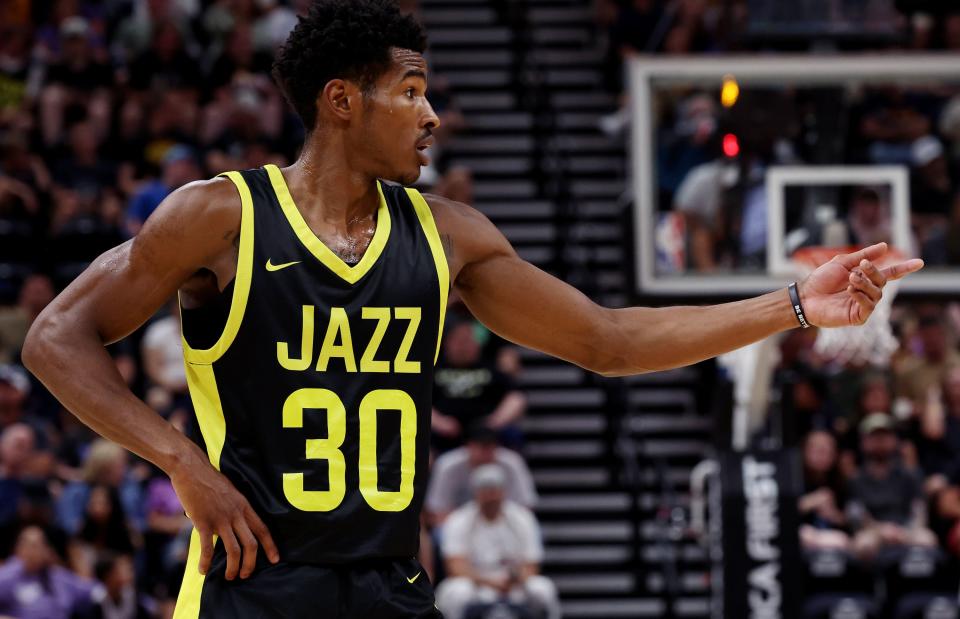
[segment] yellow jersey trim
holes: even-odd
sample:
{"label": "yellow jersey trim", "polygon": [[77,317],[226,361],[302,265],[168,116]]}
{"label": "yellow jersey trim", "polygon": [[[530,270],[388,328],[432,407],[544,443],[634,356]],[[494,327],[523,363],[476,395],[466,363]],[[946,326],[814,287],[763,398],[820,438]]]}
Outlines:
{"label": "yellow jersey trim", "polygon": [[199,563],[201,551],[199,533],[194,528],[191,535],[186,565],[181,587],[177,599],[173,619],[198,619],[200,610],[201,597],[205,576],[199,572]]}
{"label": "yellow jersey trim", "polygon": [[195,349],[190,346],[185,337],[182,337],[184,358],[188,364],[212,364],[226,352],[238,333],[245,311],[252,277],[254,236],[253,203],[249,188],[241,175],[237,172],[227,172],[221,175],[230,179],[237,187],[241,200],[241,218],[237,268],[229,313],[224,329],[217,341],[210,349]]}
{"label": "yellow jersey trim", "polygon": [[197,364],[187,363],[185,367],[188,386],[200,430],[203,437],[211,464],[218,470],[220,469],[220,457],[225,441],[225,418],[217,387],[213,366],[209,364]]}
{"label": "yellow jersey trim", "polygon": [[450,284],[448,265],[438,230],[430,207],[424,198],[416,189],[406,188],[407,193],[413,205],[429,245],[434,261],[438,276],[440,300],[439,317],[439,327],[434,365],[438,359],[443,331]]}
{"label": "yellow jersey trim", "polygon": [[322,242],[311,230],[293,200],[283,175],[277,166],[269,164],[265,166],[278,201],[288,221],[303,245],[323,264],[347,283],[354,284],[362,278],[376,262],[386,245],[391,229],[391,219],[381,184],[377,180],[377,186],[380,202],[377,213],[376,229],[370,243],[360,261],[354,266],[348,265]]}

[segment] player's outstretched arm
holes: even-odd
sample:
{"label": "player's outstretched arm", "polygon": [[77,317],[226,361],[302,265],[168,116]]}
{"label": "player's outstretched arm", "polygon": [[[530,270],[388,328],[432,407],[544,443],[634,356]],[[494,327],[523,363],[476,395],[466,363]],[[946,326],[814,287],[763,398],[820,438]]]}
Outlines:
{"label": "player's outstretched arm", "polygon": [[[627,375],[680,367],[722,354],[799,325],[786,289],[746,300],[713,306],[610,309],[597,305],[576,289],[522,260],[487,218],[470,207],[434,196],[428,196],[447,252],[454,285],[475,316],[496,333],[516,343],[565,359],[592,371],[608,376]],[[800,285],[801,300],[810,323],[821,326],[861,325],[875,308],[887,281],[898,278],[922,268],[922,261],[912,260],[879,271],[872,263],[887,251],[881,243],[853,254],[838,257],[822,266]]]}
{"label": "player's outstretched arm", "polygon": [[231,482],[212,467],[204,452],[130,392],[104,346],[126,336],[150,318],[197,270],[217,263],[235,252],[232,243],[240,224],[240,202],[234,185],[227,179],[190,184],[168,197],[135,238],[101,255],[40,314],[27,336],[22,355],[24,363],[71,412],[98,433],[156,464],[170,476],[182,503],[200,533],[202,544],[201,571],[206,573],[212,554],[212,534],[220,535],[228,552],[227,578],[252,574],[259,540],[270,559],[277,561],[277,550],[264,524]]}

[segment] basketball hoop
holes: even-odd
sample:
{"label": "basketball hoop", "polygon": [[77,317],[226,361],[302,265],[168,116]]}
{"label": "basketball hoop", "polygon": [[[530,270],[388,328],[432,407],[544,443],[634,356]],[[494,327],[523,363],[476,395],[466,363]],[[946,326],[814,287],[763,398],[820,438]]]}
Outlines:
{"label": "basketball hoop", "polygon": [[[891,307],[899,286],[899,281],[892,281],[885,286],[882,298],[864,325],[855,327],[819,328],[814,347],[815,352],[827,359],[844,364],[851,363],[859,365],[867,364],[884,368],[889,366],[891,356],[900,346],[893,334],[890,324]],[[852,253],[862,248],[857,246],[837,247],[814,246],[799,249],[790,257],[799,276],[804,277],[838,254]],[[878,268],[883,268],[907,258],[902,252],[891,248],[882,258],[875,262]]]}

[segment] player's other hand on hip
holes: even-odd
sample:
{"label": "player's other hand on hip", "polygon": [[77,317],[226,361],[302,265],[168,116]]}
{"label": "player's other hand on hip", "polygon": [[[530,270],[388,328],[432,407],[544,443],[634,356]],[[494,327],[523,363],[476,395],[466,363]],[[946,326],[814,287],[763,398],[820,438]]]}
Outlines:
{"label": "player's other hand on hip", "polygon": [[200,573],[208,573],[213,554],[214,534],[222,540],[227,556],[225,579],[232,580],[239,574],[240,578],[247,578],[254,570],[258,548],[262,547],[268,559],[275,564],[279,559],[279,553],[266,526],[245,498],[222,473],[216,470],[198,449],[198,454],[170,473],[171,481],[188,517],[193,521],[201,542]]}
{"label": "player's other hand on hip", "polygon": [[855,326],[863,324],[867,320],[882,297],[883,289],[888,282],[901,278],[922,268],[925,264],[919,259],[911,259],[881,268],[875,264],[884,257],[888,250],[887,243],[878,243],[853,253],[838,255],[818,268],[798,285],[801,301],[807,318],[813,325],[827,327]]}

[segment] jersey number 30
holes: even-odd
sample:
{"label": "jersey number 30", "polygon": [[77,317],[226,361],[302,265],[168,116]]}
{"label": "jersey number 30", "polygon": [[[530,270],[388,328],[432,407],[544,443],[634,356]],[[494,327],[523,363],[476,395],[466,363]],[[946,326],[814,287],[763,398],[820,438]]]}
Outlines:
{"label": "jersey number 30", "polygon": [[[413,497],[417,419],[415,403],[405,391],[391,389],[378,389],[368,393],[362,400],[359,407],[359,490],[366,501],[374,510],[391,512],[402,511],[409,505]],[[283,473],[283,493],[292,506],[304,511],[329,512],[340,505],[345,495],[346,487],[345,477],[346,463],[341,447],[345,439],[346,429],[346,412],[342,400],[332,391],[319,388],[304,388],[293,392],[284,403],[282,416],[284,428],[303,428],[303,409],[326,409],[328,438],[306,440],[306,459],[327,459],[329,474],[329,490],[304,490],[304,473]],[[378,489],[377,440],[378,411],[400,409],[401,465],[401,483],[398,491],[382,491]]]}

